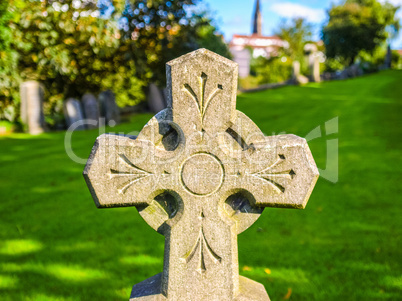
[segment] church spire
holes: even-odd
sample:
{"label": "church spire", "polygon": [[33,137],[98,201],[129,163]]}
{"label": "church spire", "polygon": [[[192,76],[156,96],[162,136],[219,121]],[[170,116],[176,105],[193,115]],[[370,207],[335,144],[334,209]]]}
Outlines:
{"label": "church spire", "polygon": [[254,14],[253,25],[253,30],[252,32],[253,34],[262,35],[262,18],[260,8],[260,1],[258,0],[256,0],[255,10]]}

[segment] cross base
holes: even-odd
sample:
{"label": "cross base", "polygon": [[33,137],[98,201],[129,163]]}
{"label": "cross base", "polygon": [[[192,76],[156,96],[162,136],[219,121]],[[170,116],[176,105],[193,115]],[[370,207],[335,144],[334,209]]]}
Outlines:
{"label": "cross base", "polygon": [[[132,293],[131,291],[130,301],[167,301],[168,299],[162,294],[161,289],[161,284],[162,274],[160,273],[137,284],[133,286]],[[233,301],[271,301],[263,285],[247,278],[241,276],[239,277],[240,283],[239,294],[235,297]],[[224,301],[217,297],[216,299],[211,299],[207,301]]]}

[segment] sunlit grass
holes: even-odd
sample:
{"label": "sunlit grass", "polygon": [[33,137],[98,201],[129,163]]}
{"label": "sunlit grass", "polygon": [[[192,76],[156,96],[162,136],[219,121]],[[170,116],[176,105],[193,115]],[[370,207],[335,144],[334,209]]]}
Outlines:
{"label": "sunlit grass", "polygon": [[383,280],[383,284],[388,287],[396,288],[397,289],[402,290],[402,276],[393,277],[389,276],[385,276]]}
{"label": "sunlit grass", "polygon": [[[402,300],[401,260],[402,256],[400,243],[402,236],[401,180],[402,118],[402,72],[389,71],[352,80],[324,83],[239,95],[237,107],[251,118],[268,135],[282,132],[305,136],[320,125],[322,137],[309,141],[314,158],[321,169],[329,168],[326,161],[326,143],[328,139],[339,139],[339,180],[336,184],[320,178],[305,210],[266,209],[256,224],[239,236],[239,260],[240,274],[264,284],[272,300],[365,300]],[[132,285],[162,271],[164,239],[144,222],[134,208],[96,209],[82,176],[83,165],[72,162],[65,152],[63,132],[38,135],[14,134],[0,138],[0,300],[52,300],[128,300]],[[100,130],[75,132],[71,141],[74,153],[85,161]],[[107,132],[126,133],[139,131],[151,117],[150,113],[133,116],[132,122],[105,129]],[[333,128],[327,128],[325,133],[325,122],[339,117],[339,133]]]}
{"label": "sunlit grass", "polygon": [[29,253],[35,252],[41,250],[43,246],[42,245],[41,243],[33,240],[25,239],[16,239],[14,240],[7,240],[0,243],[0,254],[16,256]]}
{"label": "sunlit grass", "polygon": [[15,288],[17,287],[18,279],[18,278],[14,276],[2,275],[0,273],[0,289],[8,289]]}
{"label": "sunlit grass", "polygon": [[27,262],[29,263],[21,264],[17,265],[17,264],[8,263],[0,265],[3,271],[7,272],[18,273],[32,272],[39,273],[47,274],[55,277],[61,280],[65,281],[78,282],[82,282],[103,279],[107,278],[107,275],[103,272],[99,270],[85,268],[85,267],[77,265],[57,264],[51,264],[45,265],[41,263]]}
{"label": "sunlit grass", "polygon": [[108,278],[106,274],[100,270],[88,269],[78,265],[71,266],[60,264],[54,264],[46,267],[45,270],[50,274],[59,279],[67,281],[77,282],[93,280],[106,279]]}
{"label": "sunlit grass", "polygon": [[126,256],[119,259],[119,260],[122,264],[129,265],[145,266],[154,265],[159,265],[163,262],[163,258],[158,258],[145,255],[142,254],[138,256]]}
{"label": "sunlit grass", "polygon": [[56,296],[48,294],[34,294],[31,296],[25,296],[27,297],[23,299],[25,299],[28,301],[74,301],[77,299],[71,298],[65,298],[61,296]]}

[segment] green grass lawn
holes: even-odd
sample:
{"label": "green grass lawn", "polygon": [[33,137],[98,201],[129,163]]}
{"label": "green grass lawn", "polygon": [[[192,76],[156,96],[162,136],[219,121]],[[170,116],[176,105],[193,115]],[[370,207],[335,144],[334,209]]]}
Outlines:
{"label": "green grass lawn", "polygon": [[[322,137],[308,142],[319,168],[326,169],[327,139],[339,139],[339,181],[335,184],[320,177],[305,210],[266,209],[259,220],[249,229],[239,236],[239,262],[241,274],[264,284],[272,300],[402,300],[402,244],[402,184],[402,71],[388,71],[352,80],[313,84],[302,87],[290,87],[238,96],[237,108],[247,114],[268,135],[285,132],[305,136],[317,126],[322,126]],[[146,225],[134,208],[97,210],[81,174],[84,166],[70,160],[64,149],[64,132],[44,134],[34,137],[24,134],[14,134],[0,139],[0,300],[128,300],[132,285],[160,272],[163,262],[164,238]],[[74,132],[73,149],[79,157],[87,158],[99,131]],[[107,130],[127,133],[140,130],[152,115],[137,115],[132,122]],[[325,134],[325,122],[339,116],[339,133]]]}

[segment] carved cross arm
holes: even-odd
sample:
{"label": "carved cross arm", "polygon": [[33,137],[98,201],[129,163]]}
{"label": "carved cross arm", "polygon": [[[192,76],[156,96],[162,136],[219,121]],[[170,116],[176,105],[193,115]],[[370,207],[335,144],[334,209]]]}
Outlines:
{"label": "carved cross arm", "polygon": [[98,137],[93,148],[89,159],[84,171],[84,177],[86,181],[97,207],[101,208],[110,207],[142,206],[150,203],[160,192],[164,190],[165,184],[169,180],[172,168],[172,164],[168,162],[164,163],[156,158],[157,151],[155,145],[150,141],[135,139],[128,136],[124,136],[105,134]]}
{"label": "carved cross arm", "polygon": [[245,187],[254,197],[256,206],[267,207],[304,208],[319,176],[319,173],[306,140],[294,135],[280,135],[276,136],[266,137],[265,141],[254,144],[254,151],[248,155],[248,163],[243,166],[243,180]]}

